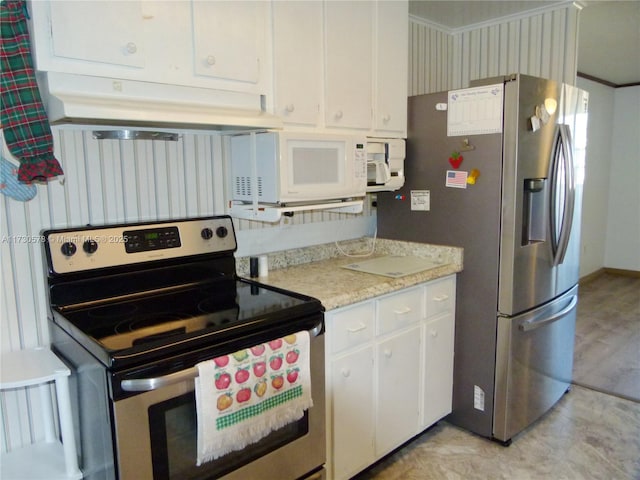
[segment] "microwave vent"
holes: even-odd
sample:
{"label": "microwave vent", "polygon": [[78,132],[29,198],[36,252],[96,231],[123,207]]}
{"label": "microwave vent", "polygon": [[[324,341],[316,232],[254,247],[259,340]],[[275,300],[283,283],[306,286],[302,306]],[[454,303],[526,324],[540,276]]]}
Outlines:
{"label": "microwave vent", "polygon": [[[249,198],[253,197],[252,184],[250,176],[235,176],[235,197]],[[258,176],[256,179],[257,187],[257,195],[260,199],[263,195],[263,184],[262,177]]]}

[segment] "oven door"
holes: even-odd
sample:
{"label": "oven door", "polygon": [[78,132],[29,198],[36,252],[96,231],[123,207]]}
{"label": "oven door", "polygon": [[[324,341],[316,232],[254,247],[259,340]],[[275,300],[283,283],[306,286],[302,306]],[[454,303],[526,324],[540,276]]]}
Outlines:
{"label": "oven door", "polygon": [[[310,332],[310,359],[311,389],[314,406],[305,412],[303,418],[269,434],[261,440],[239,451],[232,452],[215,460],[196,466],[197,430],[194,381],[189,367],[183,377],[191,377],[164,385],[160,382],[152,389],[115,402],[114,410],[119,478],[123,480],[151,479],[158,480],[178,479],[182,480],[216,478],[246,480],[272,480],[297,479],[319,472],[325,462],[325,438],[324,415],[325,408],[324,373],[324,334]],[[172,378],[181,377],[172,373]]]}

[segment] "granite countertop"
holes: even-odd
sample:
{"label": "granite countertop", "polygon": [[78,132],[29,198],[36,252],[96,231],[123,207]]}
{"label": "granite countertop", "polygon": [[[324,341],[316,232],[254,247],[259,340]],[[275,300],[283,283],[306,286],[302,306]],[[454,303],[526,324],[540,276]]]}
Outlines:
{"label": "granite countertop", "polygon": [[[259,282],[310,296],[319,299],[327,311],[462,271],[463,263],[463,248],[374,238],[366,238],[341,242],[338,246],[334,243],[268,254],[269,270],[268,276],[256,278]],[[413,274],[395,278],[349,270],[341,266],[386,255],[416,256],[437,262],[439,266]],[[239,276],[248,277],[248,257],[237,258],[237,271]]]}

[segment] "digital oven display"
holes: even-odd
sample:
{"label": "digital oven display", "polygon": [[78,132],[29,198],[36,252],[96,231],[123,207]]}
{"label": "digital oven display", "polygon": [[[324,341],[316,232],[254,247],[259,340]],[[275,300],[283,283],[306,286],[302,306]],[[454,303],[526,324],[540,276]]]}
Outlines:
{"label": "digital oven display", "polygon": [[142,230],[125,231],[122,236],[126,239],[125,248],[127,253],[133,253],[180,247],[181,244],[179,232],[177,227],[165,227],[163,228],[158,228]]}

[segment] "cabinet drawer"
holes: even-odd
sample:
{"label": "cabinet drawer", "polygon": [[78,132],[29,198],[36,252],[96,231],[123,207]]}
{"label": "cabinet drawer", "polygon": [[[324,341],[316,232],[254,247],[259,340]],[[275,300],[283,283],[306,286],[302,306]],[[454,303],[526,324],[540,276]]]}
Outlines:
{"label": "cabinet drawer", "polygon": [[378,307],[377,324],[378,334],[384,334],[409,325],[421,320],[423,316],[423,300],[422,288],[417,288],[388,296],[377,301]]}
{"label": "cabinet drawer", "polygon": [[449,277],[430,283],[426,285],[426,317],[430,318],[441,313],[453,310],[455,305],[455,277]]}
{"label": "cabinet drawer", "polygon": [[331,352],[336,353],[349,348],[365,343],[373,338],[374,330],[373,326],[374,316],[374,304],[372,301],[355,305],[338,311],[334,313],[330,311],[327,315],[329,321],[328,328],[331,340]]}

